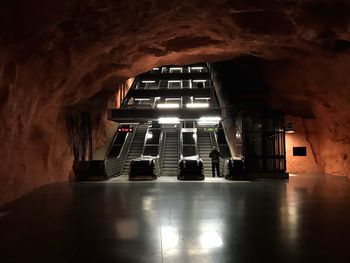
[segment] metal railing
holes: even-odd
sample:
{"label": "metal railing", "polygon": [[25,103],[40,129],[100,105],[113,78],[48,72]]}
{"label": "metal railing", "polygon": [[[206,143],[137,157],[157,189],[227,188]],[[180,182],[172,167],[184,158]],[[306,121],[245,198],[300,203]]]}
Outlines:
{"label": "metal railing", "polygon": [[[108,158],[108,154],[104,162],[105,166],[105,174],[109,177],[115,177],[120,175],[124,166],[133,140],[136,133],[137,125],[133,125],[134,132],[131,134],[129,133],[126,138],[122,147],[117,157],[112,158]],[[116,133],[115,138],[118,137]],[[113,142],[113,144],[115,140],[114,138]]]}

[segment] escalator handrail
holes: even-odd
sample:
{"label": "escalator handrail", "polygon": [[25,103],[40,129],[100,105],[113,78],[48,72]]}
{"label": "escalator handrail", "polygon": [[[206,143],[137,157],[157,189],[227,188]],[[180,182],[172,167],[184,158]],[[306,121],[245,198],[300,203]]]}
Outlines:
{"label": "escalator handrail", "polygon": [[163,129],[162,133],[161,137],[162,135],[161,144],[162,144],[161,151],[160,160],[161,158],[160,163],[160,173],[164,172],[163,171],[163,163],[164,159],[165,147],[166,137],[166,133]]}
{"label": "escalator handrail", "polygon": [[113,139],[111,143],[112,144],[110,144],[105,156],[104,161],[106,161],[109,157],[110,152],[114,144],[118,134],[118,124],[116,130],[117,131],[115,131]]}
{"label": "escalator handrail", "polygon": [[[126,143],[129,138],[130,134],[131,133],[128,133],[125,139],[121,149],[119,153],[117,158],[120,159],[121,156],[123,152],[125,147],[126,147]],[[136,125],[132,125],[132,127],[134,130],[134,131],[131,136],[132,136],[132,137],[130,141],[128,152],[129,152],[131,144],[131,143],[133,140],[136,133],[136,129],[137,127]]]}

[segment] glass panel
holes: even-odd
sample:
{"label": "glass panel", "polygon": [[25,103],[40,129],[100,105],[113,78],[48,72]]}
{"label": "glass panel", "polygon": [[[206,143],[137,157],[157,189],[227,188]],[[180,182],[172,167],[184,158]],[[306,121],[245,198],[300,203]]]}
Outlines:
{"label": "glass panel", "polygon": [[159,144],[160,132],[160,130],[152,130],[149,134],[148,132],[148,136],[152,136],[148,138],[146,142],[146,144]]}
{"label": "glass panel", "polygon": [[195,144],[195,141],[193,135],[194,137],[194,133],[192,132],[183,132],[183,142],[184,146],[186,144]]}
{"label": "glass panel", "polygon": [[197,154],[196,153],[195,146],[183,146],[183,156],[185,157],[189,156],[193,156]]}
{"label": "glass panel", "polygon": [[121,150],[122,146],[123,145],[113,145],[110,151],[109,156],[110,157],[118,157],[119,154]]}
{"label": "glass panel", "polygon": [[159,149],[158,145],[146,145],[144,149],[143,155],[146,156],[157,156],[158,154],[158,147]]}
{"label": "glass panel", "polygon": [[220,145],[219,147],[220,153],[225,157],[223,158],[227,158],[231,157],[231,155],[230,150],[228,145]]}

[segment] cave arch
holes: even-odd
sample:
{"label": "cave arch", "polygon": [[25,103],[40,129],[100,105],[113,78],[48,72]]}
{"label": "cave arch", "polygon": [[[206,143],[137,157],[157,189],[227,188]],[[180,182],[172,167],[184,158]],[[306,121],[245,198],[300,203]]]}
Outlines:
{"label": "cave arch", "polygon": [[[64,115],[68,111],[96,107],[95,145],[101,145],[106,139],[104,110],[114,99],[115,81],[120,84],[128,79],[153,67],[166,64],[190,64],[196,62],[210,62],[231,59],[243,54],[248,54],[269,60],[263,71],[264,76],[279,100],[287,104],[309,103],[320,127],[321,153],[324,163],[324,172],[348,177],[349,164],[345,157],[350,152],[349,123],[350,80],[347,74],[349,66],[349,52],[346,48],[339,52],[339,39],[346,44],[350,38],[348,30],[349,18],[349,5],[344,1],[331,2],[327,1],[254,1],[248,4],[241,1],[160,1],[63,1],[52,3],[43,0],[17,1],[6,0],[0,3],[0,95],[1,123],[0,138],[2,145],[0,158],[3,162],[0,171],[0,204],[10,201],[44,184],[69,180],[71,172],[71,159],[66,138]],[[38,135],[42,140],[31,140],[38,130],[44,131]]]}

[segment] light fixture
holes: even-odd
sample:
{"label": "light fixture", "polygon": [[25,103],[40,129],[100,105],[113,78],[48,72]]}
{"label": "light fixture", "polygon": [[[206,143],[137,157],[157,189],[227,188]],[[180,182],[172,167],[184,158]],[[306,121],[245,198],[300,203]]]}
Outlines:
{"label": "light fixture", "polygon": [[180,67],[171,67],[170,70],[182,70],[182,68]]}
{"label": "light fixture", "polygon": [[175,117],[161,117],[163,118],[159,118],[158,121],[159,124],[179,124],[180,122],[179,118]]}
{"label": "light fixture", "polygon": [[202,82],[206,82],[208,80],[193,80],[194,83]]}
{"label": "light fixture", "polygon": [[220,121],[221,119],[221,117],[217,116],[206,116],[204,117],[200,117],[200,119],[198,120],[203,121]]}
{"label": "light fixture", "polygon": [[153,70],[160,70],[158,69],[160,68],[157,67],[153,68]]}
{"label": "light fixture", "polygon": [[197,123],[199,124],[197,125],[214,125],[219,124],[219,123],[221,119],[221,117],[215,116],[212,117],[208,116],[209,117],[201,117]]}
{"label": "light fixture", "polygon": [[286,129],[285,133],[286,133],[290,134],[295,133],[294,122],[292,121],[287,121],[286,124]]}
{"label": "light fixture", "polygon": [[209,97],[198,97],[193,99],[197,100],[208,100],[212,98]]}
{"label": "light fixture", "polygon": [[151,133],[147,133],[146,138],[148,139],[152,139],[153,138],[153,134]]}
{"label": "light fixture", "polygon": [[147,80],[143,80],[142,83],[147,84],[151,83],[155,83],[157,81]]}
{"label": "light fixture", "polygon": [[174,109],[179,108],[179,104],[175,103],[159,103],[158,105],[157,103],[157,108],[164,109]]}
{"label": "light fixture", "polygon": [[202,70],[204,68],[202,67],[191,67],[192,70]]}
{"label": "light fixture", "polygon": [[135,101],[150,101],[150,98],[134,98]]}
{"label": "light fixture", "polygon": [[209,103],[187,103],[186,106],[188,108],[207,108],[209,107]]}
{"label": "light fixture", "polygon": [[181,83],[181,80],[170,80],[167,82],[172,83]]}

